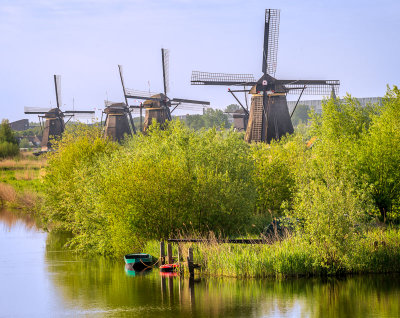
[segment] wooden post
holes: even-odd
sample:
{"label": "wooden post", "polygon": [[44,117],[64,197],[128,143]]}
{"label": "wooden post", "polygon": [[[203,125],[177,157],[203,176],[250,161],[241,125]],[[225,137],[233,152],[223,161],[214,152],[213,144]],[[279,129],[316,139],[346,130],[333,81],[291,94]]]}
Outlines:
{"label": "wooden post", "polygon": [[160,243],[160,253],[161,265],[164,265],[165,263],[165,248],[164,243],[162,240]]}
{"label": "wooden post", "polygon": [[172,250],[172,245],[173,244],[169,243],[167,245],[167,256],[168,264],[172,264],[173,263]]}
{"label": "wooden post", "polygon": [[177,261],[179,265],[179,272],[182,276],[183,272],[183,267],[181,263],[181,262],[183,259],[182,249],[179,243],[178,244],[178,252]]}
{"label": "wooden post", "polygon": [[190,277],[194,277],[194,273],[193,258],[193,249],[190,247],[188,250],[188,259],[187,257],[188,265],[189,273]]}
{"label": "wooden post", "polygon": [[180,245],[179,244],[178,242],[178,258],[177,260],[179,264],[182,260],[183,259],[182,254],[182,249]]}

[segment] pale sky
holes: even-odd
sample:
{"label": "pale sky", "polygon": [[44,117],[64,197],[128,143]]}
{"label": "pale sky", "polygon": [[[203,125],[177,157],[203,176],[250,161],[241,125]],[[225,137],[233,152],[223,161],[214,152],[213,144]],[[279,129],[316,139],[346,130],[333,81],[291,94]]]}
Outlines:
{"label": "pale sky", "polygon": [[307,0],[299,1],[173,0],[157,1],[83,0],[0,0],[0,118],[15,120],[26,118],[36,122],[38,117],[23,115],[24,106],[47,107],[55,104],[53,74],[62,75],[62,97],[64,110],[72,108],[72,100],[75,99],[75,109],[103,108],[105,98],[114,101],[123,101],[117,65],[122,63],[127,87],[140,90],[150,90],[157,92],[162,90],[161,47],[170,49],[170,97],[209,100],[214,108],[222,108],[235,102],[225,87],[190,86],[191,70],[233,73],[252,73],[258,78],[261,74],[264,12],[266,8],[281,9],[277,78],[286,79],[337,79],[341,81],[340,96],[348,92],[356,97],[383,96],[387,85],[399,84],[400,61],[399,57],[400,1],[391,0],[371,1],[315,1]]}

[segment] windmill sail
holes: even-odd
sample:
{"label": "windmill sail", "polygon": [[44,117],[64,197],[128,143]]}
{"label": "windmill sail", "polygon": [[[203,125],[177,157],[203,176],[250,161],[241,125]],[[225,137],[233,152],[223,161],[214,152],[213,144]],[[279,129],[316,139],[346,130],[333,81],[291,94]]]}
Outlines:
{"label": "windmill sail", "polygon": [[257,81],[252,74],[239,74],[217,73],[211,73],[207,72],[193,71],[191,78],[191,85],[211,85],[234,86],[251,86],[255,85]]}
{"label": "windmill sail", "polygon": [[55,90],[56,94],[57,108],[60,108],[62,106],[61,93],[61,76],[59,75],[54,75]]}
{"label": "windmill sail", "polygon": [[162,58],[163,76],[164,93],[166,96],[169,91],[169,50],[167,49],[162,48],[161,50],[162,52]]}
{"label": "windmill sail", "polygon": [[263,55],[262,72],[269,75],[274,77],[275,75],[277,64],[278,41],[279,35],[279,28],[280,14],[280,10],[274,9],[266,9],[265,14],[264,42],[263,49]]}
{"label": "windmill sail", "polygon": [[124,97],[126,105],[128,105],[127,95],[125,86],[124,81],[123,74],[122,65],[118,65],[120,78],[123,90]]}

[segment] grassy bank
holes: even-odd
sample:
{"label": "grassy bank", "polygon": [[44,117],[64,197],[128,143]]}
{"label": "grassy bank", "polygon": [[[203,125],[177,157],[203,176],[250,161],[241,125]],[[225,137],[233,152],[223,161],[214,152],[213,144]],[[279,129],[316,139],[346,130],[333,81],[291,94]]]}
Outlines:
{"label": "grassy bank", "polygon": [[[344,254],[335,256],[328,259],[324,250],[316,250],[314,246],[299,236],[293,236],[269,245],[265,244],[218,244],[216,240],[209,240],[203,243],[178,243],[186,260],[188,247],[192,247],[194,251],[194,261],[201,265],[200,274],[212,276],[223,276],[247,278],[252,277],[257,278],[287,276],[319,276],[345,274],[386,273],[400,272],[400,229],[372,229],[358,236],[356,242],[349,245]],[[153,255],[159,257],[159,241],[151,241],[146,244],[144,251]],[[173,255],[177,255],[177,244],[174,245]]]}
{"label": "grassy bank", "polygon": [[41,179],[44,174],[44,168],[46,165],[46,159],[42,157],[39,158],[34,156],[29,152],[25,152],[16,157],[4,159],[0,161],[0,197],[1,205],[13,208],[17,208],[29,210],[33,210],[40,200],[42,189],[42,184]]}

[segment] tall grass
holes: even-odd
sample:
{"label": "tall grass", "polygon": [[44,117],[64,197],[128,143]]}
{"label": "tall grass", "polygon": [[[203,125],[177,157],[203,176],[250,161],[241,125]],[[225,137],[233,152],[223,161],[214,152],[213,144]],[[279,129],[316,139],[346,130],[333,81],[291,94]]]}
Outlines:
{"label": "tall grass", "polygon": [[[186,261],[188,247],[192,247],[194,252],[194,262],[200,264],[202,274],[212,276],[223,276],[247,278],[252,277],[258,278],[284,276],[322,276],[334,274],[367,273],[377,273],[400,272],[400,229],[373,229],[358,237],[357,244],[349,246],[348,250],[341,261],[342,265],[336,272],[324,265],[324,261],[311,244],[299,236],[294,236],[269,244],[220,244],[215,240],[205,240],[200,243],[179,243],[180,248],[183,252],[183,257]],[[159,257],[159,241],[149,241],[144,248],[145,252]],[[174,244],[173,254],[177,256],[177,245]]]}
{"label": "tall grass", "polygon": [[16,202],[17,194],[15,190],[11,185],[4,183],[0,183],[0,199],[3,205],[7,202],[14,203]]}
{"label": "tall grass", "polygon": [[46,158],[38,158],[31,155],[24,154],[16,157],[13,159],[0,160],[0,199],[3,205],[7,205],[14,208],[22,208],[32,211],[40,201],[40,195],[42,186],[40,180],[43,176],[44,171],[43,169],[46,165]]}

